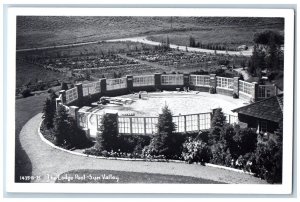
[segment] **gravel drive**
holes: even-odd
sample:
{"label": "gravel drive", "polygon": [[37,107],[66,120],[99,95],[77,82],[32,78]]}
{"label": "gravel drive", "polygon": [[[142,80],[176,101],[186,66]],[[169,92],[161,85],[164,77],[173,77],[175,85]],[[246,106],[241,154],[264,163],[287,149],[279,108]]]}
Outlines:
{"label": "gravel drive", "polygon": [[40,112],[26,123],[20,133],[20,139],[21,145],[26,152],[32,164],[32,176],[40,176],[40,179],[33,180],[32,182],[49,182],[53,183],[59,175],[70,170],[81,169],[100,169],[105,170],[128,171],[136,172],[155,173],[177,175],[196,177],[222,182],[237,184],[241,183],[254,184],[261,184],[266,182],[247,174],[234,172],[218,168],[209,167],[193,164],[192,165],[180,163],[152,162],[130,161],[111,160],[90,158],[91,157],[78,156],[53,148],[42,141],[38,134],[38,128],[41,121],[42,114]]}

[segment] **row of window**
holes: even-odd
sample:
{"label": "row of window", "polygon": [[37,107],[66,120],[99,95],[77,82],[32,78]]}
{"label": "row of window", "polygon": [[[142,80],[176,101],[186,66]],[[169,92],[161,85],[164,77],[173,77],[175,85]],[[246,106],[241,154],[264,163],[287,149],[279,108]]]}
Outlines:
{"label": "row of window", "polygon": [[108,91],[111,90],[126,88],[127,86],[127,79],[125,78],[119,78],[115,79],[107,79],[106,82],[106,87]]}
{"label": "row of window", "polygon": [[[261,98],[266,98],[271,97],[274,93],[275,95],[274,90],[274,86],[259,86],[258,97]],[[273,94],[272,92],[273,90]]]}
{"label": "row of window", "polygon": [[122,134],[152,134],[156,133],[157,129],[156,124],[157,126],[158,120],[158,118],[154,117],[148,118],[150,117],[119,117],[118,120],[119,133]]}
{"label": "row of window", "polygon": [[217,77],[217,87],[225,88],[229,89],[233,89],[233,79],[231,78],[221,77]]}
{"label": "row of window", "polygon": [[209,129],[211,125],[211,120],[210,113],[205,114],[190,115],[182,116],[177,116],[173,117],[173,120],[177,127],[176,128],[176,132],[184,132],[195,131],[200,130]]}
{"label": "row of window", "polygon": [[190,84],[196,86],[209,86],[210,84],[210,77],[207,75],[191,75],[190,78]]}
{"label": "row of window", "polygon": [[146,76],[134,76],[133,79],[133,85],[134,87],[141,86],[151,86],[155,85],[154,79],[154,75],[150,75]]}
{"label": "row of window", "polygon": [[70,89],[66,91],[66,102],[67,104],[78,99],[78,94],[76,86],[75,88]]}
{"label": "row of window", "polygon": [[97,93],[99,93],[101,91],[100,82],[99,80],[98,82],[94,82],[85,84],[82,85],[83,91],[83,96],[91,95]]}
{"label": "row of window", "polygon": [[[119,133],[124,134],[152,134],[156,133],[157,129],[157,126],[158,118],[154,117],[151,118],[147,117],[119,117],[118,120]],[[176,125],[176,132],[196,131],[198,130],[209,129],[211,124],[210,113],[205,114],[190,115],[182,116],[175,116],[174,115],[173,120]]]}
{"label": "row of window", "polygon": [[164,85],[183,85],[184,81],[183,79],[183,75],[161,75],[161,84]]}
{"label": "row of window", "polygon": [[251,95],[253,90],[253,84],[247,82],[241,81],[239,81],[239,91],[240,91],[246,94]]}

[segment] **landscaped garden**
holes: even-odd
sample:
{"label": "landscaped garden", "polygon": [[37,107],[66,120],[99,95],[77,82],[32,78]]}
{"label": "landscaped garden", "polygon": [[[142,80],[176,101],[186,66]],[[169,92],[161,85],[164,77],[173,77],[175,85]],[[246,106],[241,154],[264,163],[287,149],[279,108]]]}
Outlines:
{"label": "landscaped garden", "polygon": [[226,123],[226,118],[221,108],[214,110],[210,129],[198,132],[186,133],[175,133],[176,125],[173,121],[172,113],[170,109],[166,106],[162,109],[162,113],[158,116],[157,133],[153,135],[146,136],[142,135],[121,135],[119,132],[116,117],[112,114],[104,114],[101,120],[101,126],[100,130],[97,134],[96,141],[93,146],[82,131],[78,127],[74,119],[70,117],[63,106],[59,106],[56,113],[51,113],[53,109],[54,105],[50,98],[46,103],[44,110],[44,114],[45,118],[42,125],[42,132],[46,139],[59,146],[64,148],[81,151],[88,155],[99,156],[105,158],[110,158],[143,159],[147,161],[170,161],[175,160],[184,161],[188,163],[199,163],[203,165],[209,163],[241,169],[253,173],[258,177],[265,179],[272,183],[281,183],[282,136],[278,134],[272,138],[268,138],[262,135],[258,135],[253,129],[243,128],[236,124],[232,125]]}

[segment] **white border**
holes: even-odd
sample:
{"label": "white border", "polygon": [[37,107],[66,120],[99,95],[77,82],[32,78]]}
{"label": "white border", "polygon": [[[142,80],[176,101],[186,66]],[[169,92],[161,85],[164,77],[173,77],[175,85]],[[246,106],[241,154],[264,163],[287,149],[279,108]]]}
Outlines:
{"label": "white border", "polygon": [[284,100],[284,122],[283,155],[283,181],[282,185],[252,185],[248,184],[244,185],[236,185],[232,184],[228,185],[205,185],[173,184],[92,184],[61,184],[31,183],[20,184],[14,182],[14,161],[15,151],[13,146],[15,142],[14,135],[10,133],[6,134],[7,142],[6,183],[6,192],[13,192],[55,193],[209,193],[258,194],[290,194],[292,189],[292,166],[293,124],[292,120],[293,112],[293,55],[294,51],[293,47],[294,39],[294,10],[282,9],[187,9],[175,8],[171,9],[159,8],[151,9],[153,8],[12,8],[8,8],[8,18],[7,22],[8,26],[7,34],[8,38],[7,55],[8,55],[6,68],[8,76],[7,91],[8,114],[7,115],[7,128],[11,131],[15,131],[15,106],[15,67],[15,58],[16,36],[16,15],[51,15],[88,16],[96,16],[100,13],[104,16],[150,16],[154,14],[157,16],[200,16],[214,16],[275,17],[285,17],[285,54],[284,67],[285,65],[284,78],[285,93]]}

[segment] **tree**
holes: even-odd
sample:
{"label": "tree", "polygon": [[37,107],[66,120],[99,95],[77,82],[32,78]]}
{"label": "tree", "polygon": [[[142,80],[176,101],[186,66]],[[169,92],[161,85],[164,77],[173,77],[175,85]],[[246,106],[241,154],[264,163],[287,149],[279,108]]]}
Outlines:
{"label": "tree", "polygon": [[195,47],[196,45],[195,39],[191,36],[189,38],[189,46],[191,47]]}
{"label": "tree", "polygon": [[276,45],[283,45],[284,43],[284,37],[277,32],[269,30],[266,31],[262,32],[263,33],[258,33],[254,35],[254,42],[257,44],[268,45],[270,42],[271,39]]}
{"label": "tree", "polygon": [[262,68],[263,69],[265,69],[266,66],[265,61],[265,53],[258,45],[254,45],[254,46],[251,58],[250,59],[248,70],[248,72],[252,75],[256,76],[260,76]]}
{"label": "tree", "polygon": [[118,118],[113,114],[104,114],[101,121],[100,131],[101,132],[97,133],[96,142],[95,148],[100,151],[104,151],[104,150],[108,151],[112,150],[116,150],[118,146],[118,127],[116,118]]}
{"label": "tree", "polygon": [[55,144],[57,145],[64,146],[68,146],[69,140],[70,140],[69,135],[69,129],[68,114],[64,106],[59,105],[57,109],[57,111],[54,117],[54,126]]}
{"label": "tree", "polygon": [[209,137],[209,144],[211,145],[219,141],[220,140],[221,132],[223,127],[226,122],[226,116],[225,118],[223,111],[222,113],[222,108],[218,108],[213,111],[213,115],[211,123],[212,128],[211,126]]}
{"label": "tree", "polygon": [[211,125],[212,123],[212,127],[223,127],[226,122],[226,116],[225,118],[223,111],[222,113],[222,108],[216,108],[213,113],[212,121]]}
{"label": "tree", "polygon": [[281,142],[277,143],[272,140],[270,140],[266,143],[259,143],[256,150],[255,157],[256,157],[255,162],[255,173],[260,177],[267,180],[268,182],[273,183],[281,183],[282,181],[282,144]]}
{"label": "tree", "polygon": [[162,113],[159,115],[158,120],[157,128],[158,132],[152,139],[149,146],[145,149],[151,154],[149,155],[164,155],[168,158],[172,157],[174,154],[174,150],[173,143],[177,142],[176,141],[174,136],[172,135],[175,130],[176,126],[174,122],[173,121],[172,113],[169,108],[166,106],[162,109]]}
{"label": "tree", "polygon": [[56,101],[57,95],[52,91],[49,96],[50,97],[46,99],[43,110],[43,114],[44,122],[43,122],[48,129],[53,128],[53,120],[55,116],[56,108]]}

